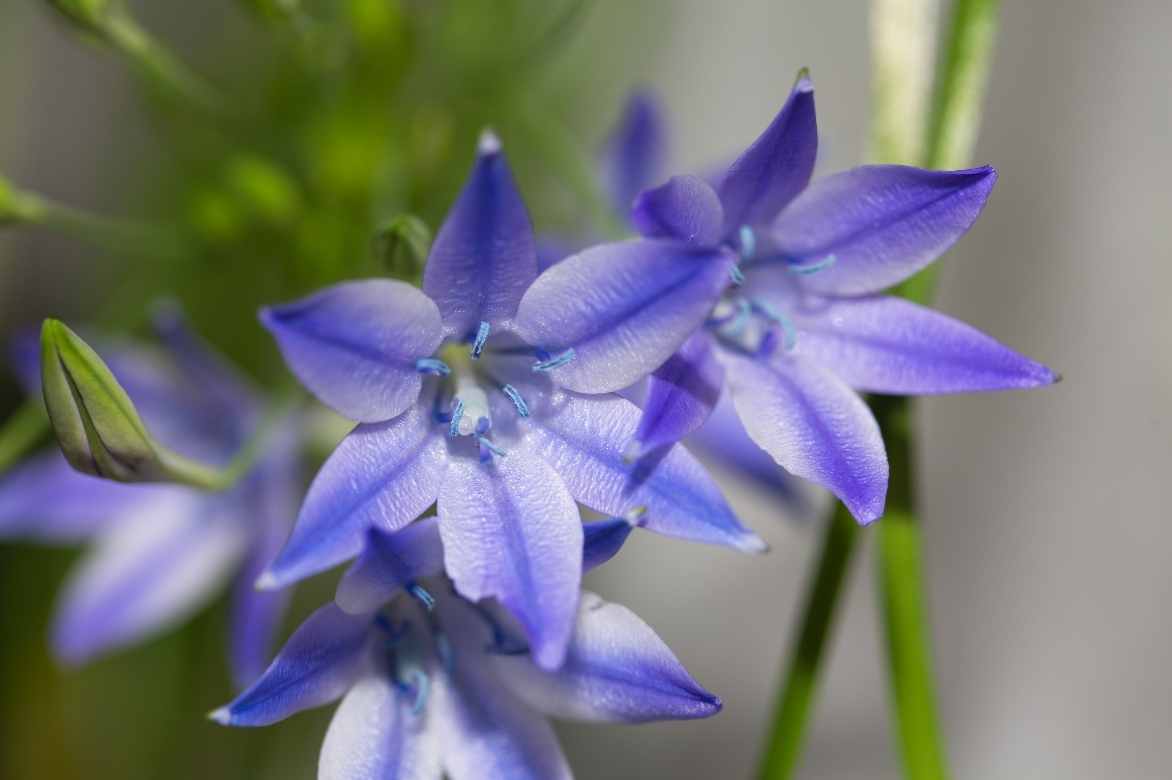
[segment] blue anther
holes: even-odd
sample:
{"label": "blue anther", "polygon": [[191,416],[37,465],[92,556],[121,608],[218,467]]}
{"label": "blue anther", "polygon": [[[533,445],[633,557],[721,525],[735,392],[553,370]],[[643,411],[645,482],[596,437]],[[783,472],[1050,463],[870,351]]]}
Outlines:
{"label": "blue anther", "polygon": [[573,348],[569,348],[561,353],[543,360],[540,360],[532,365],[533,372],[548,372],[565,365],[569,363],[575,359],[576,355]]}
{"label": "blue anther", "polygon": [[489,462],[493,456],[503,457],[507,454],[494,444],[485,435],[478,436],[478,441],[480,448],[480,460],[483,464]]}
{"label": "blue anther", "polygon": [[502,388],[502,392],[511,400],[514,405],[519,416],[525,418],[529,417],[530,413],[527,403],[516,388],[509,384],[505,384]]}
{"label": "blue anther", "polygon": [[418,358],[415,364],[416,370],[420,373],[441,376],[446,376],[450,374],[451,370],[449,366],[441,360],[433,358]]}
{"label": "blue anther", "polygon": [[491,429],[491,421],[489,418],[481,416],[478,420],[474,430],[475,430],[475,436],[482,437],[488,434]]}
{"label": "blue anther", "polygon": [[425,705],[429,695],[430,689],[430,683],[428,675],[420,669],[415,668],[408,671],[408,676],[414,683],[415,698],[412,704],[412,715],[418,715],[422,710]]}
{"label": "blue anther", "polygon": [[462,400],[457,398],[452,408],[449,426],[449,436],[456,437],[460,436],[459,429],[460,423],[463,417],[464,411],[464,404]]}
{"label": "blue anther", "polygon": [[788,266],[788,270],[792,273],[802,275],[812,275],[833,266],[836,262],[836,256],[831,254],[813,263],[805,265],[792,265]]}
{"label": "blue anther", "polygon": [[742,286],[745,281],[744,273],[738,265],[732,265],[729,270],[729,275],[732,282],[735,286]]}
{"label": "blue anther", "polygon": [[478,330],[474,340],[471,352],[471,357],[475,359],[480,357],[482,353],[490,332],[490,323],[482,320],[479,324]]}
{"label": "blue anther", "polygon": [[417,583],[413,582],[407,585],[407,590],[409,594],[421,603],[428,612],[433,611],[436,603],[433,595],[428,591]]}
{"label": "blue anther", "polygon": [[750,259],[755,255],[756,247],[755,235],[752,229],[747,225],[742,225],[739,232],[741,257],[746,260]]}

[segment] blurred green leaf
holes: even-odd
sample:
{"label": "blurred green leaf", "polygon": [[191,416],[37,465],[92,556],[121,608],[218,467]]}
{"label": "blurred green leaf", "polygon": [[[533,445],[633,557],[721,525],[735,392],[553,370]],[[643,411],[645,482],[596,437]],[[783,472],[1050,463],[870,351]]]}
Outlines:
{"label": "blurred green leaf", "polygon": [[429,252],[432,240],[431,230],[423,220],[413,215],[405,214],[394,217],[376,233],[374,240],[374,251],[377,259],[385,270],[393,277],[413,281],[420,277]]}

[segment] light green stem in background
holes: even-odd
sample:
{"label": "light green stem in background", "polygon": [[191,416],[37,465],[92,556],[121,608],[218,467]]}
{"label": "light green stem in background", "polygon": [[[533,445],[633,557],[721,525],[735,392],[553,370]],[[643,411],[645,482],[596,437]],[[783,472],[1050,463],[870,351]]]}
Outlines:
{"label": "light green stem in background", "polygon": [[216,112],[221,105],[221,101],[214,89],[144,30],[134,19],[124,13],[116,13],[101,28],[101,32],[112,46],[127,57],[132,64],[153,84],[166,94],[203,111]]}
{"label": "light green stem in background", "polygon": [[874,0],[870,19],[872,46],[872,127],[869,156],[876,163],[904,163],[921,159],[924,149],[935,56],[939,0]]}
{"label": "light green stem in background", "polygon": [[827,522],[819,559],[806,597],[797,642],[788,663],[784,685],[776,702],[766,748],[759,770],[760,780],[781,780],[792,777],[800,759],[812,701],[824,652],[851,560],[861,533],[854,519],[842,504],[837,504],[835,512]]}
{"label": "light green stem in background", "polygon": [[49,432],[49,421],[42,404],[36,399],[28,399],[0,426],[0,475],[21,458]]}

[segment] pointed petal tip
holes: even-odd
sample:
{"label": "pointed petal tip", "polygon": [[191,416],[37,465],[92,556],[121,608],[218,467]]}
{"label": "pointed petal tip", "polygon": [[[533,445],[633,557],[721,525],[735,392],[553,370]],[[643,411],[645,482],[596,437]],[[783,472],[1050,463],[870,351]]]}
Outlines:
{"label": "pointed petal tip", "polygon": [[223,706],[209,712],[206,717],[210,720],[224,726],[231,726],[231,714],[229,706]]}
{"label": "pointed petal tip", "polygon": [[803,67],[798,71],[793,89],[793,91],[801,93],[812,93],[814,90],[814,85],[810,75],[809,67]]}
{"label": "pointed petal tip", "polygon": [[746,532],[736,541],[736,548],[741,551],[753,554],[765,554],[770,552],[770,546],[756,534],[751,532]]}
{"label": "pointed petal tip", "polygon": [[486,127],[481,131],[478,142],[477,151],[479,156],[484,157],[488,157],[498,154],[502,148],[502,144],[499,137],[492,128]]}
{"label": "pointed petal tip", "polygon": [[270,569],[266,569],[257,579],[254,584],[254,588],[259,591],[271,591],[280,590],[284,585],[277,573]]}
{"label": "pointed petal tip", "polygon": [[709,717],[717,714],[723,710],[723,701],[717,696],[701,689],[704,692],[699,701],[704,705],[699,717]]}

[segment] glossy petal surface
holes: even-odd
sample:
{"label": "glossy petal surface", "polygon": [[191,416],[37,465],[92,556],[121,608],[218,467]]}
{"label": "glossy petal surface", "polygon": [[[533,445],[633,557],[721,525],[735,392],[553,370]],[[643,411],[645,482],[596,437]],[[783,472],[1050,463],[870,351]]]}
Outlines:
{"label": "glossy petal surface", "polygon": [[631,213],[631,222],[640,233],[649,238],[675,239],[696,247],[713,247],[720,241],[724,215],[718,196],[704,180],[694,175],[675,176],[661,186],[644,191],[636,198]]}

